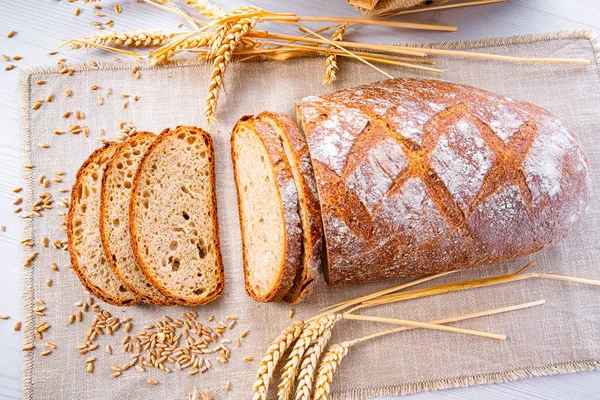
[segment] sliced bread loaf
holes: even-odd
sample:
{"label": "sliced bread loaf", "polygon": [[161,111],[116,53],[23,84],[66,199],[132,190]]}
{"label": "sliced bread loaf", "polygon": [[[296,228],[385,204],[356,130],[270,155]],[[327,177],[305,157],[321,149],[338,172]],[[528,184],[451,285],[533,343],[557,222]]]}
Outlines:
{"label": "sliced bread loaf", "polygon": [[72,269],[75,271],[82,283],[93,295],[110,304],[121,306],[136,304],[140,299],[135,293],[129,290],[113,271],[106,257],[101,243],[99,226],[100,208],[100,198],[103,169],[120,145],[116,143],[108,142],[92,153],[79,169],[72,191],[71,201],[67,221],[67,237]]}
{"label": "sliced bread loaf", "polygon": [[135,173],[140,162],[147,150],[156,138],[155,134],[148,132],[138,132],[133,135],[116,150],[103,174],[100,207],[100,228],[102,243],[107,258],[114,272],[123,282],[126,287],[140,296],[145,302],[158,305],[167,305],[175,302],[165,296],[150,284],[140,269],[135,259],[131,248],[128,224],[129,216],[129,202]]}
{"label": "sliced bread loaf", "polygon": [[302,233],[298,211],[298,195],[291,168],[271,126],[250,116],[245,116],[239,121],[234,128],[231,138],[231,148],[242,239],[245,284],[248,294],[257,301],[265,302],[278,300],[288,293],[293,284],[301,264]]}
{"label": "sliced bread loaf", "polygon": [[224,275],[218,233],[214,150],[211,136],[200,128],[181,126],[173,130],[165,129],[150,146],[142,159],[135,174],[129,207],[129,225],[133,254],[144,275],[164,296],[176,299],[187,305],[199,305],[214,300],[224,291]]}
{"label": "sliced bread loaf", "polygon": [[323,240],[323,235],[318,194],[310,157],[305,139],[292,119],[288,115],[264,112],[255,118],[268,123],[274,131],[278,140],[283,148],[295,182],[299,199],[299,212],[303,234],[302,265],[299,269],[293,285],[289,292],[284,296],[283,300],[293,304],[297,303],[311,293],[320,275]]}

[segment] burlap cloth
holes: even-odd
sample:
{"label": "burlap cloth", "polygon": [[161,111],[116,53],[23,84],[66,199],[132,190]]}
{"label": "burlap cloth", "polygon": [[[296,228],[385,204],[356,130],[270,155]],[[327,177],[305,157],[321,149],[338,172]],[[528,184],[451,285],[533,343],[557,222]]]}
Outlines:
{"label": "burlap cloth", "polygon": [[[328,91],[321,85],[322,59],[310,58],[281,62],[260,62],[231,65],[226,78],[228,93],[221,96],[218,115],[219,123],[209,129],[215,137],[220,234],[226,274],[226,294],[209,305],[194,308],[203,322],[213,313],[218,320],[236,314],[240,320],[228,336],[234,338],[247,328],[250,332],[239,349],[234,346],[229,364],[212,363],[211,371],[195,376],[175,370],[170,375],[152,368],[142,374],[132,368],[117,379],[111,377],[111,366],[129,361],[120,344],[125,334],[121,328],[113,337],[99,336],[99,350],[80,356],[74,346],[82,342],[95,313],[85,313],[83,322],[67,326],[68,315],[77,311],[74,303],[87,297],[76,276],[64,267],[69,263],[66,251],[40,247],[41,236],[63,240],[58,200],[64,196],[57,189],[70,187],[80,163],[98,146],[98,128],[106,129],[108,139],[115,136],[120,121],[131,120],[139,130],[159,131],[182,124],[205,126],[203,115],[204,99],[209,77],[209,67],[195,63],[176,64],[162,68],[141,67],[141,80],[136,80],[130,65],[76,66],[74,76],[61,75],[54,68],[35,68],[25,74],[22,84],[24,162],[36,165],[26,172],[26,210],[44,189],[37,183],[39,175],[53,176],[53,170],[65,170],[64,183],[52,183],[48,189],[55,199],[55,208],[27,223],[25,236],[34,238],[39,255],[24,273],[24,344],[35,343],[34,351],[24,353],[23,390],[24,399],[182,399],[196,387],[208,391],[217,398],[249,398],[259,360],[275,336],[290,323],[287,304],[257,304],[244,293],[239,228],[229,149],[229,131],[240,116],[267,110],[292,113],[295,99]],[[352,399],[407,393],[593,369],[600,365],[600,292],[596,287],[553,281],[531,280],[409,301],[370,310],[371,314],[426,321],[545,298],[546,306],[463,322],[455,325],[505,334],[510,338],[504,342],[444,332],[412,330],[353,347],[340,368],[333,385],[334,398]],[[436,47],[470,49],[514,56],[587,58],[594,61],[588,66],[521,64],[450,58],[439,59],[439,65],[448,71],[441,75],[385,67],[394,76],[433,77],[468,84],[539,104],[557,114],[578,134],[589,156],[595,189],[584,224],[575,235],[531,257],[471,271],[457,273],[434,283],[450,282],[514,271],[533,258],[538,259],[538,271],[600,279],[600,141],[600,82],[595,43],[586,32],[566,33],[432,45]],[[307,318],[325,306],[398,283],[394,281],[334,288],[321,285],[307,301],[295,307],[297,318]],[[116,316],[132,316],[135,332],[166,314],[174,317],[191,309],[142,306],[122,309],[102,304]],[[382,79],[380,74],[358,62],[342,60],[340,76],[333,90]],[[342,321],[334,331],[332,343],[389,328],[385,325],[355,321]],[[75,121],[61,117],[66,110],[83,110],[90,137],[52,134]],[[32,336],[37,321],[48,321],[52,326],[43,337],[59,346],[50,356],[40,357],[45,345]],[[33,316],[34,300],[40,298],[47,303],[46,317]],[[54,93],[52,102],[32,111],[33,102]],[[96,355],[95,372],[87,374],[84,359]],[[140,96],[123,110],[121,93]],[[112,357],[103,351],[105,344],[113,345]],[[49,263],[56,262],[61,272],[52,272]],[[225,382],[231,381],[232,392],[225,393]],[[156,379],[160,384],[151,387],[146,379]],[[104,96],[104,104],[98,107],[97,96]],[[254,356],[254,362],[243,361],[245,355]],[[90,85],[100,85],[99,91],[90,91]],[[65,89],[72,90],[72,97],[65,97]],[[50,278],[54,281],[50,288],[44,284]],[[39,148],[41,142],[49,144],[49,148]]]}

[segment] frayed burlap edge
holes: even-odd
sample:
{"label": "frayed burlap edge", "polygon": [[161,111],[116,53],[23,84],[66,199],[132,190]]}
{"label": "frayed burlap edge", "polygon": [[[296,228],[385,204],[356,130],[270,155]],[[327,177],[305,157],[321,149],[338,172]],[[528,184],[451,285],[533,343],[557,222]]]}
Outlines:
{"label": "frayed burlap edge", "polygon": [[[22,295],[23,302],[22,315],[23,323],[22,327],[23,339],[23,345],[34,345],[35,338],[34,331],[35,319],[33,310],[34,304],[33,270],[37,264],[34,259],[31,265],[23,270],[22,275],[23,290]],[[30,113],[32,109],[31,100],[31,75],[24,72],[19,83],[21,94],[20,104],[21,110],[22,159],[23,165],[32,165],[32,153],[30,129]],[[24,351],[22,362],[22,393],[23,399],[33,399],[32,389],[33,351]],[[30,210],[33,204],[34,187],[33,169],[23,168],[24,187],[23,202],[23,210]],[[24,225],[24,238],[30,238],[36,242],[38,238],[33,238],[33,218],[26,218]],[[25,247],[24,257],[27,257],[34,252],[32,247]]]}
{"label": "frayed burlap edge", "polygon": [[[528,367],[500,372],[458,377],[440,380],[408,383],[377,388],[369,387],[332,392],[331,399],[357,400],[379,396],[394,396],[428,391],[518,380],[523,378],[571,373],[592,370],[600,367],[600,360],[582,360],[537,367]],[[580,39],[589,40],[597,66],[600,59],[600,46],[589,30],[559,31],[550,33],[521,35],[502,38],[493,38],[465,41],[443,42],[427,44],[401,44],[400,46],[426,47],[444,49],[475,49],[483,47],[495,47],[544,41],[572,39]],[[41,74],[50,75],[59,74],[60,67],[37,66],[27,68],[22,72],[20,81],[21,101],[21,113],[22,157],[23,165],[32,164],[30,121],[30,113],[32,109],[30,94],[33,77]],[[33,270],[36,266],[35,260],[30,267],[24,269],[22,277],[23,291],[23,345],[34,344],[34,332],[35,318],[33,310],[34,306]],[[178,59],[158,68],[146,62],[128,63],[98,63],[94,65],[84,63],[71,66],[74,72],[97,70],[125,70],[137,65],[141,69],[163,68],[167,69],[200,66],[207,65],[204,61],[196,60]],[[34,395],[32,385],[34,352],[28,351],[23,354],[22,377],[22,395],[24,400],[32,400]],[[32,169],[24,169],[24,209],[30,209],[33,203],[34,174]],[[25,220],[24,237],[31,238],[33,231],[32,218]],[[24,258],[34,251],[27,247]]]}

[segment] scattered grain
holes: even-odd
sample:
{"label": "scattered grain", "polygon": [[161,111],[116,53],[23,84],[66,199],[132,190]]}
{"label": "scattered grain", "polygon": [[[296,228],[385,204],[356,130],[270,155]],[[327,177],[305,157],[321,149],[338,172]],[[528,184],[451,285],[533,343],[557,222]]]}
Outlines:
{"label": "scattered grain", "polygon": [[52,101],[54,97],[52,94],[49,94],[46,99],[46,102],[52,102]]}
{"label": "scattered grain", "polygon": [[156,385],[159,383],[155,380],[153,379],[149,379],[147,380],[148,384],[152,385]]}
{"label": "scattered grain", "polygon": [[288,317],[289,319],[293,318],[295,312],[294,309],[290,309],[288,312]]}
{"label": "scattered grain", "polygon": [[2,54],[3,59],[7,62],[11,61],[10,60],[10,57],[5,54]]}
{"label": "scattered grain", "polygon": [[10,38],[14,37],[16,33],[14,30],[12,30],[8,33],[7,37]]}
{"label": "scattered grain", "polygon": [[246,355],[245,357],[244,355],[244,360],[248,362],[253,361],[253,357],[248,355]]}
{"label": "scattered grain", "polygon": [[13,56],[13,60],[17,60],[17,61],[22,59],[22,57],[18,55],[14,55],[16,56]]}
{"label": "scattered grain", "polygon": [[72,95],[72,91],[70,89],[66,89],[65,93],[66,95],[66,97],[70,97]]}
{"label": "scattered grain", "polygon": [[119,4],[115,4],[114,9],[114,11],[118,14],[120,14],[122,11],[122,6]]}
{"label": "scattered grain", "polygon": [[39,355],[43,356],[47,356],[51,354],[52,354],[53,351],[51,350],[47,350],[43,352]]}
{"label": "scattered grain", "polygon": [[31,351],[34,347],[34,345],[32,344],[26,344],[22,349],[22,351]]}
{"label": "scattered grain", "polygon": [[43,103],[39,100],[37,100],[32,107],[34,111],[35,110],[36,110],[40,108],[42,104]]}
{"label": "scattered grain", "polygon": [[12,64],[10,64],[6,66],[5,69],[7,71],[12,70],[15,66]]}
{"label": "scattered grain", "polygon": [[47,287],[51,287],[52,285],[52,280],[50,279],[46,281],[45,284]]}
{"label": "scattered grain", "polygon": [[23,198],[17,198],[13,203],[13,205],[19,205],[23,200]]}
{"label": "scattered grain", "polygon": [[78,9],[77,7],[74,13],[75,16],[79,16],[79,15],[81,11],[81,10],[78,6]]}
{"label": "scattered grain", "polygon": [[71,114],[71,112],[69,111],[65,111],[67,112],[63,113],[62,117],[64,118],[68,118]]}
{"label": "scattered grain", "polygon": [[9,319],[9,316],[7,315],[0,315],[0,320],[5,320]]}
{"label": "scattered grain", "polygon": [[44,85],[46,82],[43,80],[39,80],[35,82],[37,85]]}
{"label": "scattered grain", "polygon": [[14,331],[20,331],[21,329],[22,324],[21,321],[17,321],[14,326]]}

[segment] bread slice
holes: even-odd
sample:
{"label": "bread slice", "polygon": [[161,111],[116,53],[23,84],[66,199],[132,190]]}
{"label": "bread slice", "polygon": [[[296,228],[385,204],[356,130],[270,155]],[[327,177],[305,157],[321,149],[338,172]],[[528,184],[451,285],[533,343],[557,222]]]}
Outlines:
{"label": "bread slice", "polygon": [[156,138],[155,134],[148,132],[137,132],[118,148],[105,169],[102,179],[102,187],[100,205],[100,229],[103,249],[114,272],[123,282],[126,287],[141,297],[145,302],[157,305],[163,305],[174,304],[173,300],[165,296],[150,284],[140,269],[135,259],[131,248],[128,224],[129,216],[129,202],[135,173],[140,162],[147,150]]}
{"label": "bread slice", "polygon": [[242,238],[245,284],[248,294],[257,301],[265,302],[279,300],[289,291],[292,286],[301,263],[302,234],[298,212],[298,194],[290,166],[271,126],[250,116],[245,116],[235,125],[231,139],[231,148]]}
{"label": "bread slice", "polygon": [[118,148],[118,143],[108,142],[92,153],[79,169],[73,188],[67,221],[67,237],[72,269],[75,271],[82,283],[93,295],[110,304],[121,306],[137,304],[140,299],[136,294],[129,290],[113,271],[106,257],[101,243],[99,226],[100,208],[100,198],[103,169]]}
{"label": "bread slice", "polygon": [[290,291],[283,297],[284,301],[294,304],[299,302],[313,291],[314,287],[320,276],[323,241],[323,234],[318,193],[307,144],[305,139],[292,119],[288,115],[264,112],[255,117],[259,120],[270,124],[283,148],[295,182],[299,198],[299,211],[303,236],[302,261],[302,267],[298,269],[298,274]]}
{"label": "bread slice", "polygon": [[186,305],[199,305],[212,301],[222,293],[224,288],[224,274],[218,234],[214,149],[211,136],[200,128],[180,126],[173,130],[165,129],[150,146],[142,159],[135,174],[129,207],[129,225],[133,254],[144,275],[164,296],[176,299]]}

